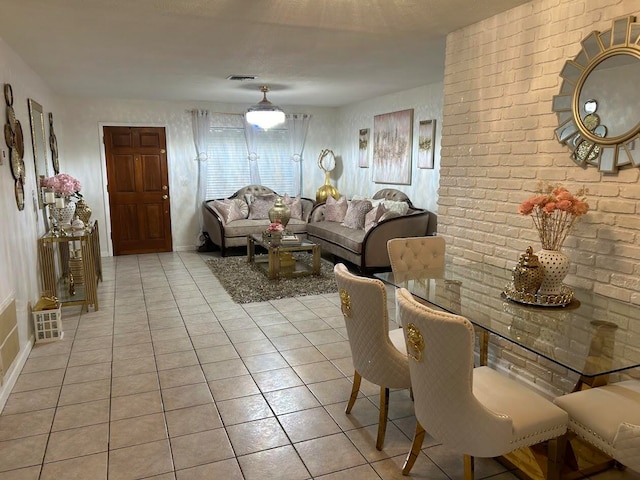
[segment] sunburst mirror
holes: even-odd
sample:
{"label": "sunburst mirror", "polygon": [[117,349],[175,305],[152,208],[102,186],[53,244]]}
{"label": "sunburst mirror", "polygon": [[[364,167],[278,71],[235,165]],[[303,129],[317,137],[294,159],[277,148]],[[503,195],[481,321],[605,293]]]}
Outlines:
{"label": "sunburst mirror", "polygon": [[581,41],[582,48],[575,58],[566,62],[560,74],[563,80],[559,94],[553,97],[553,110],[557,115],[559,125],[555,132],[558,141],[571,149],[573,160],[580,166],[597,166],[601,172],[614,173],[621,167],[630,166],[640,167],[640,93],[636,87],[640,74],[640,24],[633,15],[613,19],[611,29],[602,32],[594,31]]}

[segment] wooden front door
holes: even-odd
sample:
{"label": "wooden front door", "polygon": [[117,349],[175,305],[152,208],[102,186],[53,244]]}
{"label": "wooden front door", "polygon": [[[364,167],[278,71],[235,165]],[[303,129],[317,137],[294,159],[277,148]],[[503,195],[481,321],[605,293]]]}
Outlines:
{"label": "wooden front door", "polygon": [[165,129],[160,127],[104,127],[104,138],[109,201],[111,216],[111,229],[114,255],[151,253],[172,251],[172,241]]}

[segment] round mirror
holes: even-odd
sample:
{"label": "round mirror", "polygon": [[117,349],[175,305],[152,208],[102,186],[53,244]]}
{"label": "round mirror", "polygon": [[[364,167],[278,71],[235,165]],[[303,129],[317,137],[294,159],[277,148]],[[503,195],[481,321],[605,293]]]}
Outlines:
{"label": "round mirror", "polygon": [[637,80],[640,76],[640,45],[635,42],[640,32],[640,25],[632,15],[613,19],[611,29],[603,32],[594,31],[581,42],[581,50],[575,58],[566,62],[561,72],[563,80],[559,94],[553,97],[553,110],[557,115],[559,125],[555,132],[558,140],[571,149],[571,157],[580,166],[594,165],[604,172],[615,172],[618,168],[630,165],[640,167],[640,149],[636,146],[640,141],[640,94],[637,89]]}

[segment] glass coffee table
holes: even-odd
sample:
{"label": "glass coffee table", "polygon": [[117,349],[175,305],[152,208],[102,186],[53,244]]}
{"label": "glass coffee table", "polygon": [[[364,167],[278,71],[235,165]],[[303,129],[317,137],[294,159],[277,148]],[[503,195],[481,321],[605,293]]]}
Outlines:
{"label": "glass coffee table", "polygon": [[[276,243],[257,234],[247,236],[247,262],[257,264],[267,275],[269,279],[291,278],[309,275],[320,275],[320,270],[321,251],[320,246],[308,240],[303,239],[298,243],[292,245]],[[293,254],[296,252],[307,252],[311,254],[311,259],[310,263],[298,260]],[[255,255],[255,249],[256,244],[268,250],[266,255]]]}

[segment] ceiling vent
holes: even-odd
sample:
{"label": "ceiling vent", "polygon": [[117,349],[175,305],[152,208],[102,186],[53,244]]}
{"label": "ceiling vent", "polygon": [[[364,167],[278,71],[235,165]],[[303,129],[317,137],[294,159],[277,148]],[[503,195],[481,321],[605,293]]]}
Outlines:
{"label": "ceiling vent", "polygon": [[237,81],[241,81],[254,80],[258,77],[254,75],[231,75],[227,77],[228,80]]}

